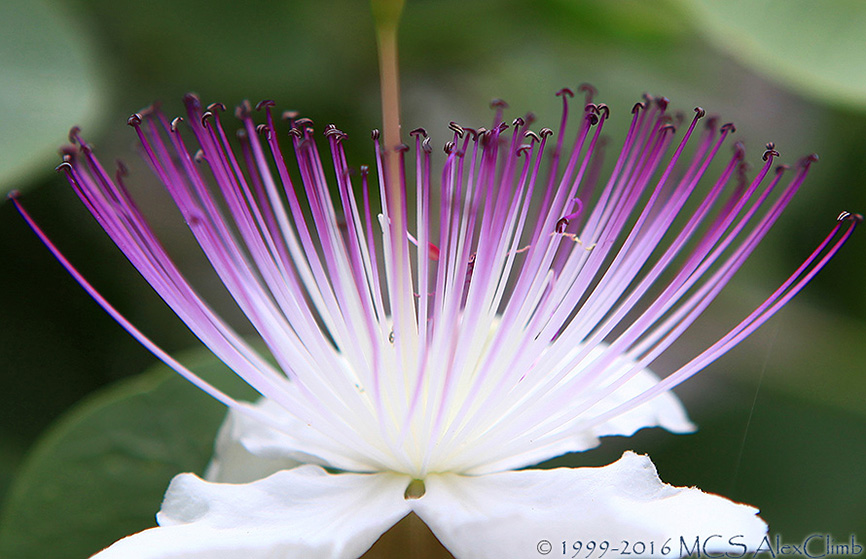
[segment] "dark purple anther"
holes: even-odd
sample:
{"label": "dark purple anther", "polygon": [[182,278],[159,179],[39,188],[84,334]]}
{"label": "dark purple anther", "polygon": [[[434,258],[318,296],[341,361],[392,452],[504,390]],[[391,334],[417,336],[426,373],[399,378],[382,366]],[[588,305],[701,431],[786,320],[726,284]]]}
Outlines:
{"label": "dark purple anther", "polygon": [[274,107],[276,105],[275,101],[268,99],[264,100],[263,100],[256,104],[255,109],[257,112],[262,110],[262,109],[270,107]]}

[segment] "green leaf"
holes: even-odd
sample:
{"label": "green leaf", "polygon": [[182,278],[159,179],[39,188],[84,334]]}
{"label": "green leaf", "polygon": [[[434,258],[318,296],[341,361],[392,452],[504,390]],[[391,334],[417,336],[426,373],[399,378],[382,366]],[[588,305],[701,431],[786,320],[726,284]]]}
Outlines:
{"label": "green leaf", "polygon": [[9,191],[39,169],[47,172],[52,169],[52,160],[58,160],[57,148],[64,140],[70,127],[74,125],[87,126],[94,120],[101,100],[101,83],[95,53],[85,30],[76,24],[74,17],[46,0],[4,0],[0,5],[0,154],[0,192]]}
{"label": "green leaf", "polygon": [[[214,401],[164,366],[159,366],[143,374],[98,392],[75,407],[57,422],[40,440],[22,467],[0,518],[0,557],[24,559],[79,559],[89,556],[122,537],[155,525],[154,518],[170,479],[178,473],[189,471],[201,474],[210,458],[216,433],[226,413],[225,407]],[[244,384],[209,353],[199,351],[190,358],[182,360],[203,377],[234,395],[251,396]]]}
{"label": "green leaf", "polygon": [[810,0],[682,0],[683,4],[691,9],[697,20],[697,29],[704,32],[715,45],[730,53],[743,63],[787,85],[813,97],[861,109],[866,107],[866,13],[866,3],[859,0],[840,0],[829,4]]}
{"label": "green leaf", "polygon": [[[787,307],[761,331],[745,341],[741,347],[733,351],[730,357],[732,370],[739,370],[748,375],[760,374],[763,384],[783,394],[788,394],[812,403],[845,411],[866,418],[866,401],[862,396],[866,390],[866,377],[863,373],[863,364],[866,354],[862,340],[866,337],[866,324],[859,320],[851,319],[823,310],[819,306],[800,301]],[[741,302],[757,300],[754,293],[743,291]],[[729,301],[728,309],[736,309],[739,301]]]}
{"label": "green leaf", "polygon": [[[777,391],[775,386],[751,384],[719,386],[708,399],[725,399],[722,412],[690,407],[696,412],[689,415],[701,427],[696,434],[667,438],[666,445],[650,453],[664,481],[675,485],[695,485],[707,492],[718,493],[732,500],[761,508],[760,516],[769,523],[771,536],[780,535],[784,543],[796,543],[815,533],[828,533],[842,544],[852,534],[857,534],[860,542],[866,525],[863,504],[866,500],[866,485],[862,481],[863,460],[866,453],[863,416]],[[770,558],[771,554],[762,553],[757,557]]]}

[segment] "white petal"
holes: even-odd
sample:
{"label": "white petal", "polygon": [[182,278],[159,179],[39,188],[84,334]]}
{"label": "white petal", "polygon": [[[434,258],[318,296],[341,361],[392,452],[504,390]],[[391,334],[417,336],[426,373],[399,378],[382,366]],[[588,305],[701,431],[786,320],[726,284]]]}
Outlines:
{"label": "white petal", "polygon": [[273,418],[274,422],[286,426],[283,430],[279,431],[238,411],[230,409],[217,437],[214,456],[204,477],[210,481],[229,483],[246,483],[301,464],[314,464],[350,471],[371,471],[369,464],[354,460],[345,453],[332,450],[335,444],[319,433],[305,425],[273,400],[263,398],[256,402],[248,405]]}
{"label": "white petal", "polygon": [[525,468],[568,453],[584,451],[598,446],[600,442],[598,438],[586,430],[575,430],[564,436],[546,444],[539,444],[534,441],[527,441],[520,452],[509,454],[503,457],[488,459],[484,454],[478,453],[468,455],[476,462],[460,463],[452,469],[459,471],[464,471],[472,475],[481,475],[518,469]]}
{"label": "white petal", "polygon": [[[458,469],[476,474],[482,474],[524,468],[570,452],[581,452],[598,446],[600,436],[631,436],[640,429],[652,427],[661,427],[675,433],[691,433],[697,428],[690,421],[682,404],[673,392],[663,392],[651,400],[631,410],[614,417],[589,429],[583,428],[583,421],[600,415],[612,409],[655,386],[660,380],[651,370],[643,369],[622,386],[576,417],[572,424],[544,439],[526,441],[522,451],[505,456],[496,457],[482,464],[460,464]],[[621,372],[630,369],[634,362],[620,356],[611,367],[611,380],[615,380]],[[594,358],[603,348],[599,348],[589,355]],[[577,405],[583,404],[583,400],[575,400]],[[476,456],[471,457],[477,460],[483,456]],[[487,452],[495,452],[495,448]],[[526,430],[531,430],[531,424]]]}
{"label": "white petal", "polygon": [[[287,470],[304,463],[327,465],[326,461],[311,455],[299,453],[295,450],[296,442],[286,434],[279,432],[244,414],[230,409],[219,431],[215,445],[214,456],[205,474],[205,479],[215,482],[226,483],[247,483],[264,478],[281,470]],[[297,422],[277,404],[263,398],[255,407],[273,417],[281,423]]]}
{"label": "white petal", "polygon": [[[576,552],[571,546],[580,541],[584,547],[578,557],[588,556],[588,542],[595,541],[596,551],[591,557],[599,558],[604,541],[611,557],[624,555],[623,549],[634,555],[680,557],[680,537],[690,549],[697,537],[702,543],[708,538],[707,551],[746,552],[738,543],[754,550],[766,535],[767,527],[753,507],[738,504],[719,496],[703,493],[695,488],[678,488],[662,483],[648,457],[628,452],[616,463],[600,468],[512,471],[473,477],[448,474],[429,476],[425,481],[427,494],[412,502],[414,511],[425,521],[440,541],[459,559],[500,559],[504,557],[544,557],[546,550],[550,557],[571,557]],[[666,556],[662,550],[666,542],[670,547]],[[561,550],[566,542],[566,554]],[[731,537],[735,545],[728,544]]]}
{"label": "white petal", "polygon": [[[592,432],[596,437],[617,435],[630,436],[640,429],[648,427],[660,427],[675,433],[691,433],[697,428],[689,420],[682,404],[673,392],[664,392],[647,402],[629,411],[615,417],[593,428]],[[647,391],[657,384],[660,379],[650,370],[644,369],[586,413],[597,416]],[[623,369],[630,368],[633,363],[621,357],[617,362]]]}
{"label": "white petal", "polygon": [[[685,410],[678,398],[671,391],[660,394],[648,402],[593,427],[590,431],[595,437],[617,435],[630,436],[640,429],[650,427],[661,427],[676,433],[686,433],[694,431],[695,427],[689,420]],[[602,381],[595,386],[587,387],[583,398],[574,399],[577,405],[597,399],[597,403],[580,414],[578,424],[609,411],[654,387],[661,379],[649,369],[644,368],[613,392],[601,398],[594,394],[604,390],[612,383],[629,374],[636,362],[619,354],[605,371]],[[608,348],[608,344],[599,344],[591,350],[583,362],[590,363],[602,357]],[[583,365],[579,365],[571,374],[580,378]],[[578,347],[573,350],[571,356],[575,355],[582,348]]]}
{"label": "white petal", "polygon": [[172,481],[157,519],[160,526],[123,539],[96,555],[94,559],[255,559],[296,557],[307,559],[355,559],[365,552],[382,533],[408,513],[410,508],[403,496],[410,478],[394,474],[329,474],[317,466],[303,466],[292,470],[283,471],[253,483],[240,485],[209,483],[192,474],[181,474]]}

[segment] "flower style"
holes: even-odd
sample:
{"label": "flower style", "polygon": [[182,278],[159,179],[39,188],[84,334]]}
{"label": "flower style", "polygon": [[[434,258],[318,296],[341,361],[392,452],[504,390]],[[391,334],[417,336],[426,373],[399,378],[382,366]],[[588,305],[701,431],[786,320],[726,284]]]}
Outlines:
{"label": "flower style", "polygon": [[[194,94],[185,98],[187,118],[170,121],[154,107],[130,118],[148,162],[173,199],[211,265],[267,346],[275,364],[261,356],[206,304],[164,250],[124,186],[122,169],[113,179],[75,128],[60,167],[83,202],[135,267],[206,346],[263,397],[258,403],[239,402],[200,379],[135,329],[66,261],[16,201],[26,219],[70,272],[123,326],[176,371],[230,408],[206,479],[183,473],[171,481],[156,527],[118,541],[97,558],[359,557],[389,526],[414,511],[457,558],[528,557],[558,551],[560,540],[643,541],[652,556],[677,556],[680,543],[719,534],[704,551],[744,551],[757,545],[768,529],[754,508],[697,490],[663,485],[648,458],[629,453],[605,468],[522,469],[553,457],[594,447],[601,436],[624,435],[655,425],[679,434],[694,429],[671,390],[744,339],[802,289],[848,239],[860,217],[844,212],[821,244],[780,288],[726,335],[662,380],[646,368],[698,318],[764,237],[803,182],[814,156],[793,167],[774,167],[778,154],[770,143],[755,178],[747,180],[742,145],[728,158],[717,155],[735,127],[706,117],[701,108],[690,121],[669,114],[667,99],[647,97],[635,106],[627,136],[609,174],[602,174],[603,130],[610,110],[588,98],[577,122],[569,122],[571,90],[559,91],[564,106],[559,130],[530,131],[531,117],[504,122],[501,102],[491,129],[469,129],[453,123],[439,182],[433,179],[432,147],[424,129],[413,130],[415,176],[406,173],[409,146],[400,145],[392,159],[374,131],[376,181],[366,167],[352,174],[343,149],[347,135],[330,125],[324,129],[333,170],[324,168],[310,120],[285,113],[296,169],[289,170],[269,100],[258,105],[265,122],[257,125],[249,103],[237,109],[241,125],[234,148],[221,123],[221,103],[204,108]],[[377,217],[371,190],[378,187],[382,210]],[[709,165],[722,157],[717,176]]]}

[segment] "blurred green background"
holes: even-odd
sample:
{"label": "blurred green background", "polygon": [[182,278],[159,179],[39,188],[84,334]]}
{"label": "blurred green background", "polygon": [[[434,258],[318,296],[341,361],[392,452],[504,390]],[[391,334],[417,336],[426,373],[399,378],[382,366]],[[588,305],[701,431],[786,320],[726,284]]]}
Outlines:
{"label": "blurred green background", "polygon": [[[623,139],[630,108],[643,92],[667,95],[675,107],[688,112],[697,105],[734,122],[756,168],[765,142],[774,140],[787,164],[812,151],[821,155],[801,193],[759,251],[680,346],[681,356],[667,356],[654,367],[663,374],[725,332],[785,279],[825,234],[840,210],[866,211],[866,6],[861,2],[668,0],[659,2],[587,0],[407,0],[400,37],[405,130],[424,125],[438,143],[445,142],[450,119],[476,127],[490,121],[489,99],[507,99],[514,117],[533,110],[541,125],[555,127],[560,105],[554,91],[590,81],[614,115],[606,129],[614,145]],[[185,259],[197,256],[178,219],[134,150],[134,134],[124,123],[130,113],[159,99],[169,114],[180,113],[183,93],[196,90],[206,102],[275,99],[279,109],[297,109],[320,125],[332,122],[349,134],[350,163],[358,165],[372,159],[366,134],[380,122],[373,24],[365,0],[253,0],[246,2],[183,0],[84,0],[63,2],[4,0],[0,9],[0,189],[21,189],[23,202],[76,265],[135,324],[173,354],[196,346],[193,338],[122,258],[52,169],[69,126],[80,125],[105,163],[121,157],[133,171],[130,181],[170,248]],[[107,317],[56,263],[7,201],[0,205],[0,495],[7,500],[0,518],[0,557],[82,558],[123,534],[150,525],[168,478],[180,468],[202,468],[223,410],[194,392],[183,393],[193,413],[185,416],[170,404],[184,388],[159,371],[128,382],[107,395],[94,392],[152,367],[156,360]],[[611,439],[597,450],[556,463],[607,464],[628,448],[651,454],[665,482],[697,487],[760,507],[772,533],[795,544],[811,533],[828,533],[843,541],[855,532],[866,541],[866,305],[863,231],[802,295],[744,344],[678,390],[700,431],[684,437],[648,430],[631,439]],[[136,429],[146,439],[141,456],[122,455],[109,463],[97,439],[109,431],[118,438]],[[229,317],[236,315],[203,266],[192,279]],[[156,464],[144,482],[124,477]],[[87,402],[59,425],[51,426],[84,398]]]}

